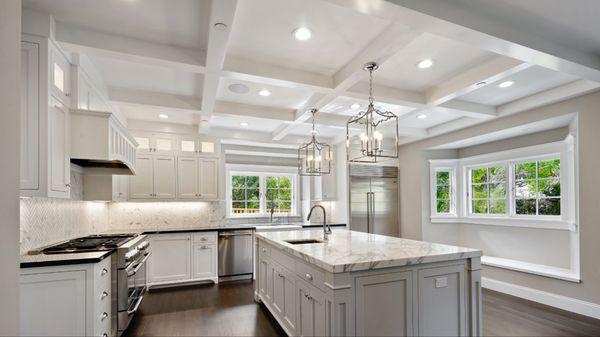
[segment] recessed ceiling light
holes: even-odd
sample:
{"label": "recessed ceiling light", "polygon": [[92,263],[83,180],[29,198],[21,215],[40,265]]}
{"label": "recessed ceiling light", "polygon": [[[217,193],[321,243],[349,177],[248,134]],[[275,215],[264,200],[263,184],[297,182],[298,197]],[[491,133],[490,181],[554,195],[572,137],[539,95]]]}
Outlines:
{"label": "recessed ceiling light", "polygon": [[241,122],[240,125],[241,126],[245,127],[249,125],[247,122]]}
{"label": "recessed ceiling light", "polygon": [[417,118],[419,119],[423,119],[427,118],[427,115],[425,114],[421,114],[417,115]]}
{"label": "recessed ceiling light", "polygon": [[270,96],[271,94],[271,92],[269,90],[265,89],[260,89],[262,90],[258,91],[258,95],[265,97]]}
{"label": "recessed ceiling light", "polygon": [[300,27],[298,28],[294,29],[292,33],[295,39],[301,41],[305,41],[311,38],[312,34],[311,30],[305,27]]}
{"label": "recessed ceiling light", "polygon": [[169,117],[168,115],[164,114],[159,114],[158,117],[162,119],[168,119]]}
{"label": "recessed ceiling light", "polygon": [[249,87],[243,84],[235,83],[230,85],[229,84],[228,88],[231,92],[239,94],[245,94],[249,92]]}
{"label": "recessed ceiling light", "polygon": [[354,110],[356,110],[360,108],[362,106],[358,103],[355,103],[351,105],[350,108]]}
{"label": "recessed ceiling light", "polygon": [[501,83],[498,86],[498,87],[503,88],[507,88],[513,85],[514,83],[514,81],[505,81]]}
{"label": "recessed ceiling light", "polygon": [[417,64],[418,68],[422,69],[426,69],[431,67],[433,64],[433,60],[429,59],[426,59],[421,61]]}

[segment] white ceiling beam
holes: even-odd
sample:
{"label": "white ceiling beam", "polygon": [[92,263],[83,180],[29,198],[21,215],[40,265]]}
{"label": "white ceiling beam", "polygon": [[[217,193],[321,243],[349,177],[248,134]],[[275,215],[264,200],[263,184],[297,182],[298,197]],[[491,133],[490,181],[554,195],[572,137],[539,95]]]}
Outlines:
{"label": "white ceiling beam", "polygon": [[497,56],[489,60],[473,67],[448,80],[433,87],[426,92],[426,97],[427,105],[437,106],[482,87],[477,83],[489,84],[528,68],[530,65],[522,61],[502,56]]}
{"label": "white ceiling beam", "polygon": [[498,116],[505,116],[536,108],[542,106],[555,103],[561,101],[600,89],[600,83],[586,80],[578,80],[562,86],[551,89],[525,97],[497,107]]}
{"label": "white ceiling beam", "polygon": [[331,76],[315,73],[263,63],[237,57],[228,56],[225,61],[221,75],[224,77],[239,80],[294,89],[301,89],[326,93],[333,90],[333,80]]}
{"label": "white ceiling beam", "polygon": [[118,103],[124,103],[142,106],[149,106],[176,110],[191,111],[199,114],[201,107],[201,101],[192,97],[169,94],[126,89],[109,88],[109,97],[110,101]]}
{"label": "white ceiling beam", "polygon": [[[376,101],[409,107],[420,108],[426,105],[425,97],[422,93],[389,87],[384,85],[373,84],[373,89]],[[342,94],[345,96],[360,99],[368,99],[368,89],[369,85],[368,82],[359,82],[350,89]]]}
{"label": "white ceiling beam", "polygon": [[199,127],[199,132],[205,132],[211,117],[215,105],[221,72],[225,60],[227,47],[238,2],[235,0],[212,0],[210,8],[210,17],[208,31],[209,31],[205,73],[202,91],[202,109],[201,107],[202,122]]}
{"label": "white ceiling beam", "polygon": [[100,32],[58,22],[56,26],[56,38],[63,48],[69,51],[89,55],[93,55],[150,65],[165,67],[197,73],[203,73],[205,69],[205,51],[190,49],[155,43],[117,35]]}
{"label": "white ceiling beam", "polygon": [[238,103],[222,101],[215,101],[214,112],[215,115],[226,116],[245,117],[269,119],[283,121],[293,121],[294,119],[295,109],[287,109]]}
{"label": "white ceiling beam", "polygon": [[433,108],[434,111],[442,111],[464,117],[468,117],[482,119],[488,119],[492,118],[497,117],[497,109],[493,106],[477,103],[465,101],[457,99],[453,99],[442,104],[434,107]]}

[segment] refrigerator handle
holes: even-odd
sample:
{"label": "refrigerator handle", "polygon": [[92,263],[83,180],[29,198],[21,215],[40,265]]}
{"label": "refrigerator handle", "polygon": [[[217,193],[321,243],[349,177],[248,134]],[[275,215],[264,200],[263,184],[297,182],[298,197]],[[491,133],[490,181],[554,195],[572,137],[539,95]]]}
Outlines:
{"label": "refrigerator handle", "polygon": [[371,192],[367,192],[366,195],[367,193],[367,233],[371,232],[370,231],[370,222],[371,218],[370,214],[371,210]]}
{"label": "refrigerator handle", "polygon": [[371,194],[371,199],[370,197],[371,203],[371,208],[369,212],[369,214],[371,218],[369,223],[374,225],[375,206],[375,194],[374,192],[370,192]]}

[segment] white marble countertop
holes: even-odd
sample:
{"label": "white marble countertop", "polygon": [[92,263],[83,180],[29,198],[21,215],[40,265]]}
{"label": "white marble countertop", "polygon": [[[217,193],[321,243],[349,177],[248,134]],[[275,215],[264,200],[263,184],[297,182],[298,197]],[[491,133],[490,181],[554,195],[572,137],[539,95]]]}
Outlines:
{"label": "white marble countertop", "polygon": [[323,230],[318,230],[285,231],[277,232],[263,232],[255,234],[258,238],[281,248],[285,251],[325,270],[334,273],[385,268],[426,263],[464,259],[481,256],[483,251],[474,249],[378,235],[342,229],[333,229],[328,241],[320,243],[308,244],[290,244],[285,240],[293,240],[314,238],[323,240]]}

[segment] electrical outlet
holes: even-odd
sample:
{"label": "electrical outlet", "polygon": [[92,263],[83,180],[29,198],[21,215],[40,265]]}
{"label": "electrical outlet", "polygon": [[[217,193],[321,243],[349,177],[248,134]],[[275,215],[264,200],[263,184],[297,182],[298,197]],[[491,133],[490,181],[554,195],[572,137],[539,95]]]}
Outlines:
{"label": "electrical outlet", "polygon": [[435,288],[440,288],[447,287],[448,285],[448,281],[447,277],[440,277],[435,279]]}

